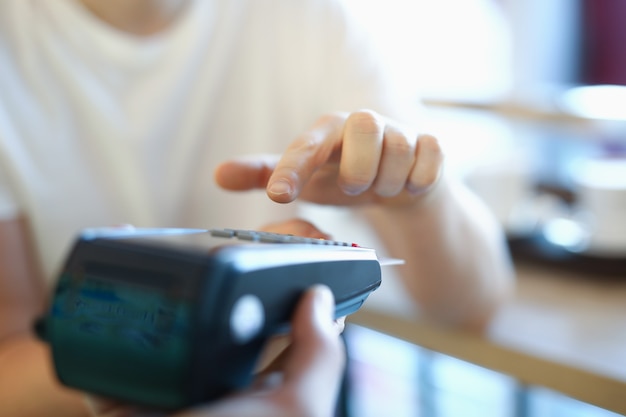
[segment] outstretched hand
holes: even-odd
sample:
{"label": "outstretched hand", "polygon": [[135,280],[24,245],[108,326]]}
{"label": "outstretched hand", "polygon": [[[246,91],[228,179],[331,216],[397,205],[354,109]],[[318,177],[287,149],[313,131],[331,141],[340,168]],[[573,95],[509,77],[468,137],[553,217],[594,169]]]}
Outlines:
{"label": "outstretched hand", "polygon": [[438,141],[432,136],[418,134],[405,127],[371,111],[363,110],[349,114],[337,113],[323,116],[307,131],[294,140],[281,157],[265,155],[241,158],[223,163],[215,171],[216,182],[223,188],[236,191],[265,188],[269,197],[278,203],[288,203],[299,197],[318,204],[351,205],[374,203],[393,204],[411,204],[436,184],[440,174],[443,157]]}

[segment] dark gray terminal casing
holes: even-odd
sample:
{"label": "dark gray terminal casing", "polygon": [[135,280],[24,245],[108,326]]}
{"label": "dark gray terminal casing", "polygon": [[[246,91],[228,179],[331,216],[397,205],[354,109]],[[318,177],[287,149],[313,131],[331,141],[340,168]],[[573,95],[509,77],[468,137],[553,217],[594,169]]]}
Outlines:
{"label": "dark gray terminal casing", "polygon": [[262,347],[267,338],[288,328],[290,317],[301,294],[312,285],[320,282],[332,288],[336,302],[336,317],[354,313],[381,283],[380,265],[374,250],[311,240],[284,239],[281,244],[244,240],[240,238],[214,237],[210,232],[167,229],[145,233],[138,229],[127,233],[83,233],[76,241],[59,276],[47,313],[37,324],[38,333],[51,347],[56,374],[63,384],[88,392],[133,403],[169,409],[174,409],[212,400],[245,387],[251,382],[254,367]]}

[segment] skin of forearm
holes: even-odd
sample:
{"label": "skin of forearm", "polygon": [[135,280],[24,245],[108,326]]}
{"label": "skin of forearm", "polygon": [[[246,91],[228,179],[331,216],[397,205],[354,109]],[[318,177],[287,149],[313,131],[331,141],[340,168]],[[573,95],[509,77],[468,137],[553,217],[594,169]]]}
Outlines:
{"label": "skin of forearm", "polygon": [[156,34],[168,28],[180,13],[188,6],[189,0],[109,0],[105,1],[97,0],[81,0],[84,6],[88,9],[101,20],[113,27],[131,34],[142,36],[148,36]]}
{"label": "skin of forearm", "polygon": [[71,390],[63,387],[58,383],[51,365],[48,348],[32,335],[21,335],[4,339],[0,344],[0,398],[0,415],[16,417],[85,417],[90,415],[80,393]]}
{"label": "skin of forearm", "polygon": [[87,410],[79,395],[64,388],[57,382],[53,372],[48,347],[36,338],[32,330],[34,321],[43,312],[47,290],[38,267],[28,232],[28,222],[24,217],[11,220],[0,221],[0,416],[25,417],[87,416]]}
{"label": "skin of forearm", "polygon": [[480,331],[484,330],[493,314],[512,293],[514,282],[514,272],[502,230],[481,202],[459,183],[443,177],[438,185],[414,205],[395,207],[376,206],[364,209],[365,215],[369,218],[382,241],[393,256],[405,259],[406,263],[401,269],[401,275],[406,289],[417,302],[421,312],[428,318],[447,324]]}

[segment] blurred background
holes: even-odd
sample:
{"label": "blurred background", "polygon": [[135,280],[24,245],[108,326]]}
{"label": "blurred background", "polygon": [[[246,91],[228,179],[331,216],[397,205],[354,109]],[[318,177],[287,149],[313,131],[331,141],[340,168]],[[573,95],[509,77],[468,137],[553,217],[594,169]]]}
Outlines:
{"label": "blurred background", "polygon": [[[449,168],[459,175],[490,206],[504,227],[516,262],[537,265],[552,274],[575,271],[591,279],[610,277],[618,282],[626,276],[626,58],[624,42],[626,38],[626,2],[610,0],[349,0],[351,8],[375,34],[384,50],[399,69],[399,75],[427,107],[424,128],[439,137],[444,144]],[[361,417],[390,416],[522,416],[535,417],[578,416],[609,417],[617,414],[549,389],[525,384],[515,378],[351,324],[345,332],[351,352],[349,398],[352,415]]]}

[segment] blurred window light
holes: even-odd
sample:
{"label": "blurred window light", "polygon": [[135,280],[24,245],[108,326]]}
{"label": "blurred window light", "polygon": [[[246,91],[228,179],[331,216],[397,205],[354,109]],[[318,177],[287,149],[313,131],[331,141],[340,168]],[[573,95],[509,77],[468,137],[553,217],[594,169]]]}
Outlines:
{"label": "blurred window light", "polygon": [[515,93],[520,98],[530,97],[546,89],[576,83],[580,78],[580,44],[581,40],[580,27],[580,0],[522,0],[499,0],[505,7],[513,38],[513,64]]}
{"label": "blurred window light", "polygon": [[504,11],[498,1],[490,0],[345,0],[352,11],[371,30],[388,58],[400,66],[407,84],[415,86],[423,97],[452,98],[490,98],[499,97],[508,92],[511,86],[511,38]]}

